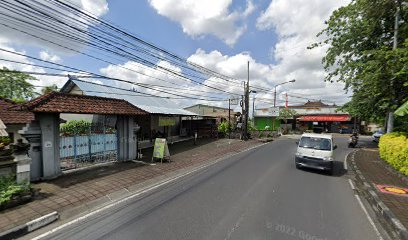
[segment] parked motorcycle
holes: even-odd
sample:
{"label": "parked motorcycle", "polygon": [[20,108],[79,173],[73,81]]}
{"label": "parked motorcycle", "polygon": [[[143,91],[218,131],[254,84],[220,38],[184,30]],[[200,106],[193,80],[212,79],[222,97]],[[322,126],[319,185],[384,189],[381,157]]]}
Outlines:
{"label": "parked motorcycle", "polygon": [[348,145],[349,148],[353,148],[356,147],[356,146],[358,142],[358,136],[357,134],[353,134],[352,136],[351,134]]}

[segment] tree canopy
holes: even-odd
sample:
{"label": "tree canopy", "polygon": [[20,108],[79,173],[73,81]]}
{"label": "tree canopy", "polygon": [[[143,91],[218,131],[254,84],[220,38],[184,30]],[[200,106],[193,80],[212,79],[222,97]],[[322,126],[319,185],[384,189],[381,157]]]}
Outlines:
{"label": "tree canopy", "polygon": [[58,90],[58,86],[55,84],[51,84],[53,85],[43,87],[41,91],[43,95],[44,94],[47,94],[51,92],[56,91]]}
{"label": "tree canopy", "polygon": [[11,99],[18,102],[24,101],[34,96],[35,92],[34,91],[34,86],[27,81],[32,80],[36,80],[36,78],[28,74],[23,73],[16,71],[12,71],[4,67],[0,71],[0,97]]}
{"label": "tree canopy", "polygon": [[[328,48],[322,61],[326,74],[325,81],[339,81],[345,83],[345,90],[354,92],[351,100],[342,108],[354,116],[361,117],[367,119],[380,120],[385,117],[387,111],[394,110],[408,99],[408,24],[406,24],[408,14],[406,1],[380,0],[352,0],[349,4],[334,11],[326,23],[326,27],[317,36],[323,40],[312,45],[311,48],[327,46]],[[395,15],[398,8],[400,17],[398,28],[397,49],[393,50]]]}

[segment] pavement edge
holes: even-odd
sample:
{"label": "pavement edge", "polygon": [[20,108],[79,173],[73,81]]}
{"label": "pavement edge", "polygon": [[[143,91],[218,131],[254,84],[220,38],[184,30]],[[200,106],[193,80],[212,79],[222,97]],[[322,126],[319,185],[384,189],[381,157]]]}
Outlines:
{"label": "pavement edge", "polygon": [[366,181],[366,179],[362,173],[358,168],[355,162],[355,153],[362,150],[356,150],[351,153],[347,158],[348,164],[352,169],[354,173],[356,182],[358,182],[361,187],[356,186],[359,190],[358,192],[362,194],[368,202],[378,217],[384,218],[388,224],[388,226],[393,232],[395,234],[403,240],[408,240],[408,231],[405,227],[392,212],[381,200],[377,194],[374,187]]}
{"label": "pavement edge", "polygon": [[19,237],[49,224],[55,221],[59,218],[59,213],[55,211],[48,214],[42,216],[36,219],[30,221],[26,223],[8,230],[0,233],[0,239],[13,239]]}

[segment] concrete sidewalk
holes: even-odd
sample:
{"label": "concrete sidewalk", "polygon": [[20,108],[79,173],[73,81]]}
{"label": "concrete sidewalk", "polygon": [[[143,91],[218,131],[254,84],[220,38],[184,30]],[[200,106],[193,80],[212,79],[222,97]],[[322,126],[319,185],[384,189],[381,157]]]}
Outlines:
{"label": "concrete sidewalk", "polygon": [[[239,140],[230,140],[226,139],[212,140],[208,140],[200,139],[197,145],[193,145],[193,141],[174,144],[169,146],[171,157],[171,162],[160,164],[160,162],[154,165],[131,162],[123,162],[113,163],[108,165],[96,167],[81,171],[68,173],[54,180],[33,184],[33,187],[41,189],[40,193],[35,200],[20,206],[0,212],[0,233],[26,223],[27,222],[55,211],[60,213],[94,201],[113,193],[122,190],[127,190],[128,188],[160,176],[166,175],[189,167],[202,165],[209,161],[234,153],[243,151],[254,146],[262,144],[258,141],[252,140],[244,142]],[[149,162],[152,154],[147,151],[142,160]]]}
{"label": "concrete sidewalk", "polygon": [[408,195],[390,191],[385,191],[391,187],[403,188],[408,189],[408,178],[400,174],[380,158],[378,148],[363,148],[358,150],[352,155],[351,164],[355,168],[357,185],[358,183],[363,191],[364,191],[366,196],[373,206],[391,227],[393,231],[397,232],[401,239],[408,239],[406,237],[408,225]]}

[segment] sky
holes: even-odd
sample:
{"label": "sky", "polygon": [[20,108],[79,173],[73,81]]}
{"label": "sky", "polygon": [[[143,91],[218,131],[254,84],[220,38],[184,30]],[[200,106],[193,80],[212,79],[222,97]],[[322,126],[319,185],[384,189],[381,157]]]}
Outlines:
{"label": "sky", "polygon": [[[324,23],[335,9],[348,3],[344,0],[190,0],[68,0],[81,8],[151,43],[207,68],[242,81],[247,79],[247,64],[249,60],[249,71],[250,85],[271,89],[276,85],[293,79],[297,81],[277,87],[278,105],[284,105],[286,92],[290,96],[298,96],[303,98],[288,97],[289,105],[300,104],[308,99],[321,99],[327,103],[340,105],[346,103],[350,94],[345,94],[343,83],[331,83],[323,81],[325,74],[321,62],[327,47],[309,50],[305,47],[319,40],[315,35],[324,28]],[[178,80],[130,61],[118,61],[114,64],[98,61],[77,53],[68,51],[18,32],[0,27],[0,48],[31,55],[45,60],[79,68],[113,77],[128,79],[137,82],[156,84],[161,83],[155,79],[128,71],[124,67],[133,69],[177,83]],[[34,84],[39,86],[55,84],[61,87],[67,79],[63,77],[38,76]],[[273,97],[273,90],[269,92],[251,94],[251,100],[255,96],[257,108],[270,106],[270,101]],[[17,70],[47,72],[44,68],[23,65],[0,61],[0,65]],[[181,108],[197,103],[206,103],[214,105],[225,106],[225,102],[215,102],[174,100]],[[203,91],[205,96],[214,96],[209,90],[192,83],[183,86],[192,90]],[[12,59],[29,63],[33,60],[0,52],[0,58]],[[166,66],[177,71],[182,71],[166,62],[158,62],[157,65]],[[236,92],[244,92],[241,88],[224,86],[229,90]],[[204,83],[212,84],[222,80],[216,79],[207,79]],[[82,47],[79,47],[79,51],[88,51]]]}

